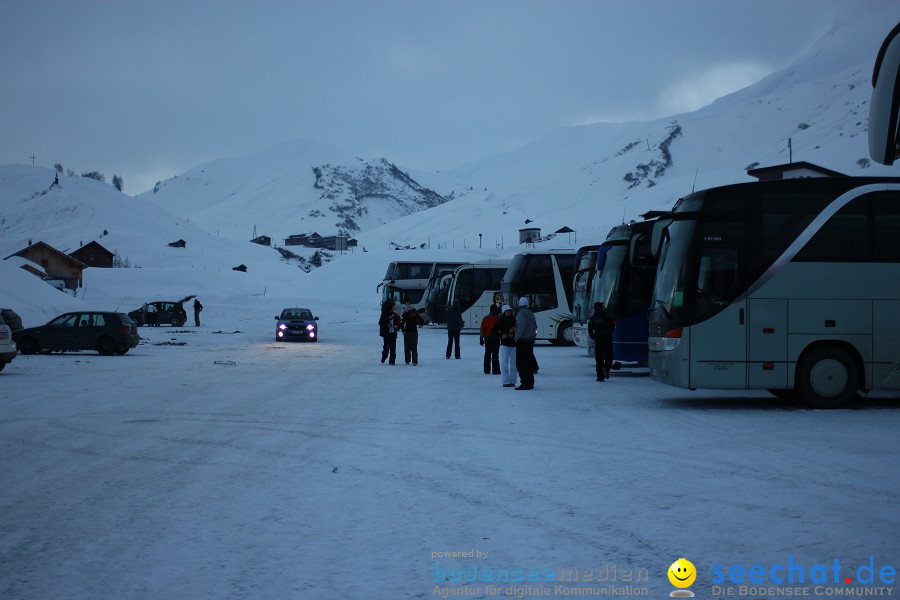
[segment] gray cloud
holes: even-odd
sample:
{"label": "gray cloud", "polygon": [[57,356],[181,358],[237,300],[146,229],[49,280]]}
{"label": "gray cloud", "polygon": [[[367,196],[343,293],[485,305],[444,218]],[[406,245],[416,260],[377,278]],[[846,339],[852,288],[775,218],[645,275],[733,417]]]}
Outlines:
{"label": "gray cloud", "polygon": [[274,1],[5,0],[0,6],[0,163],[28,163],[33,153],[44,167],[59,162],[77,172],[96,170],[125,177],[126,192],[137,193],[203,161],[253,152],[286,139],[305,136],[365,157],[385,156],[409,168],[446,169],[521,145],[555,128],[600,118],[654,118],[685,105],[701,104],[788,63],[829,27],[833,13],[848,4],[839,0],[754,1],[690,0],[679,1],[491,0]]}

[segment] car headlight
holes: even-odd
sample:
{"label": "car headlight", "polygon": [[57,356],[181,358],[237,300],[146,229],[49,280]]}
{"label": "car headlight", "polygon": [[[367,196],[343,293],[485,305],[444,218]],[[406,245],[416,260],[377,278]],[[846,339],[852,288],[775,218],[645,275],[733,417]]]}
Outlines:
{"label": "car headlight", "polygon": [[279,323],[277,328],[283,331],[283,330],[287,329],[287,325],[284,323]]}
{"label": "car headlight", "polygon": [[312,324],[308,324],[306,327],[306,328],[308,331],[312,331],[315,330],[315,326]]}

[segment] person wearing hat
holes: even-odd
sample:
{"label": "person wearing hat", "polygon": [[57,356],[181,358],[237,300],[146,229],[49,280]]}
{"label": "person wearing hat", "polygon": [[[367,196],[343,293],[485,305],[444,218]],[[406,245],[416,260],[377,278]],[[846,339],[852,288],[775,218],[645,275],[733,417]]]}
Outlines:
{"label": "person wearing hat", "polygon": [[615,327],[615,322],[611,317],[605,306],[599,302],[595,302],[593,313],[587,324],[587,329],[590,339],[594,341],[597,381],[603,381],[608,378],[612,364],[612,338]]}
{"label": "person wearing hat", "polygon": [[519,309],[516,318],[515,334],[516,350],[516,368],[518,372],[520,383],[516,390],[529,390],[534,389],[534,370],[535,360],[533,351],[537,329],[534,315],[528,307],[528,299],[522,296],[518,302]]}
{"label": "person wearing hat", "polygon": [[511,307],[505,303],[501,308],[501,313],[493,328],[494,335],[498,337],[500,342],[499,357],[502,386],[512,388],[516,386],[516,349],[515,334],[516,320]]}

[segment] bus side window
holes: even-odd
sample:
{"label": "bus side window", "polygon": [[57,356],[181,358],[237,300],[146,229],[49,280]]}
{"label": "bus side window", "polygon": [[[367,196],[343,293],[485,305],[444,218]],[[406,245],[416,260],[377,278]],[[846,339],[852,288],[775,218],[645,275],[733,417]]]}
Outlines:
{"label": "bus side window", "polygon": [[879,262],[900,262],[900,192],[892,191],[873,193],[874,223],[873,241],[874,261]]}
{"label": "bus side window", "polygon": [[870,194],[855,199],[835,213],[813,236],[797,255],[796,260],[812,262],[820,261],[863,262],[870,260],[871,256],[870,250],[871,242],[869,231],[869,218]]}

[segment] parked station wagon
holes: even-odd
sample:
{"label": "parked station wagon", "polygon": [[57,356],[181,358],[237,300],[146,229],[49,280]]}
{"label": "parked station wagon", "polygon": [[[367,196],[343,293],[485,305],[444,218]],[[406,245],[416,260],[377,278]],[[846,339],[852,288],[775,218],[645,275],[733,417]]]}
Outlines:
{"label": "parked station wagon", "polygon": [[124,354],[137,345],[140,339],[136,324],[125,313],[88,311],[67,313],[59,316],[42,326],[23,329],[13,332],[13,337],[21,354],[48,353],[54,351],[64,351],[95,350],[102,355]]}
{"label": "parked station wagon", "polygon": [[187,319],[187,314],[182,304],[196,297],[195,295],[189,295],[177,301],[156,301],[148,302],[139,308],[127,314],[139,326],[148,325],[147,307],[152,304],[156,309],[156,324],[168,324],[177,327],[183,326]]}

